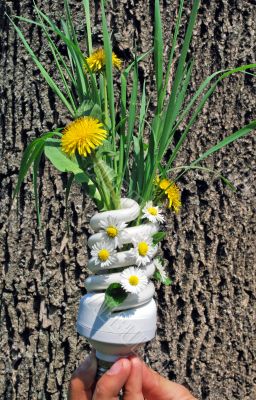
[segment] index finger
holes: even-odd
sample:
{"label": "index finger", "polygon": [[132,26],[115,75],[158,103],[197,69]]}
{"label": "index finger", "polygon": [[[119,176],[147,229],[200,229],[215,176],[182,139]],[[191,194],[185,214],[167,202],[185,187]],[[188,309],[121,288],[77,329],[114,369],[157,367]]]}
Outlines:
{"label": "index finger", "polygon": [[131,362],[131,371],[127,381],[125,384],[124,396],[124,400],[144,400],[144,397],[142,393],[142,363],[138,357],[132,356],[133,357],[129,357],[129,358]]}

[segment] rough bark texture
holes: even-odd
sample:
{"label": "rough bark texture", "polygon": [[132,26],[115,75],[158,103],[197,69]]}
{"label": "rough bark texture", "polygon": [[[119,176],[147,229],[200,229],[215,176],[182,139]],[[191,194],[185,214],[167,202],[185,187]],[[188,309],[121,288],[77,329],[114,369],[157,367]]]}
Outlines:
{"label": "rough bark texture", "polygon": [[[1,100],[2,155],[1,170],[1,320],[0,396],[4,400],[66,399],[68,383],[72,372],[88,352],[89,346],[75,332],[76,315],[80,297],[85,293],[84,280],[86,276],[88,221],[94,211],[93,204],[85,203],[78,187],[74,188],[70,203],[71,233],[64,252],[60,251],[65,230],[63,189],[65,177],[59,174],[46,162],[42,165],[39,179],[42,204],[43,232],[39,235],[36,224],[31,176],[22,187],[18,216],[11,206],[11,196],[17,178],[22,152],[31,139],[57,125],[63,126],[67,119],[65,112],[46,86],[3,13],[32,17],[32,0],[16,1],[1,0],[1,73],[2,77]],[[159,321],[156,339],[145,347],[144,358],[151,366],[166,377],[187,385],[199,399],[230,399],[251,400],[256,399],[255,330],[255,140],[253,133],[208,160],[207,164],[221,170],[238,188],[235,194],[211,177],[194,172],[181,182],[184,205],[179,216],[168,215],[168,239],[164,242],[163,247],[173,285],[167,288],[157,287]],[[256,0],[203,0],[201,6],[192,46],[195,62],[191,94],[206,75],[216,70],[254,61],[256,37],[255,30]],[[255,117],[255,79],[241,74],[228,79],[221,84],[203,112],[176,164],[188,162],[209,146]],[[150,49],[151,43],[153,1],[113,0],[109,15],[109,21],[114,31],[115,48],[120,48],[119,55],[130,60],[134,36],[139,38],[139,51]],[[36,53],[44,60],[49,69],[53,69],[47,48],[38,28],[28,28],[25,32]],[[162,4],[166,37],[169,35],[177,9],[177,1],[164,0]],[[53,17],[59,18],[63,11],[62,2],[58,0],[44,1],[38,0],[37,4]],[[100,43],[99,3],[95,1],[91,4],[98,11],[93,14],[94,42]],[[83,25],[81,1],[71,1],[77,25],[82,34]],[[152,63],[143,62],[139,72],[150,80]]]}

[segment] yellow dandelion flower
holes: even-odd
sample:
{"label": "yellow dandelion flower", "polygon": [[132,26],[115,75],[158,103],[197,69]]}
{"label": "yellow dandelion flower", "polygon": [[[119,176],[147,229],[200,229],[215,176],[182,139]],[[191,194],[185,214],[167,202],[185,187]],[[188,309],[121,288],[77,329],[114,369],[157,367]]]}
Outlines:
{"label": "yellow dandelion flower", "polygon": [[161,181],[159,177],[157,177],[156,182],[158,186],[164,193],[167,197],[169,202],[168,207],[173,209],[176,213],[178,213],[181,206],[181,195],[180,190],[177,185],[173,182],[167,179],[162,179]]}
{"label": "yellow dandelion flower", "polygon": [[[101,48],[96,50],[88,57],[86,59],[85,69],[89,69],[93,72],[101,72],[104,68],[106,63],[105,60],[105,53],[103,48]],[[121,69],[122,63],[121,59],[118,58],[116,54],[112,51],[112,66],[118,69]]]}
{"label": "yellow dandelion flower", "polygon": [[86,157],[94,149],[101,145],[107,136],[107,132],[104,128],[102,123],[97,119],[89,116],[85,116],[75,120],[65,127],[61,141],[61,145],[62,151],[70,156],[74,155],[76,151],[82,156]]}

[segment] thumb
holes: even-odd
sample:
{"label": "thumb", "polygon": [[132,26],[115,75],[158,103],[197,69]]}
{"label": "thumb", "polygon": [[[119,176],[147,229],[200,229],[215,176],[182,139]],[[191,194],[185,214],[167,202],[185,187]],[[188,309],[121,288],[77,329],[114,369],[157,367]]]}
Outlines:
{"label": "thumb", "polygon": [[122,388],[127,380],[131,370],[131,362],[127,359],[120,359],[100,378],[96,386],[94,391],[93,400],[114,400],[119,393]]}

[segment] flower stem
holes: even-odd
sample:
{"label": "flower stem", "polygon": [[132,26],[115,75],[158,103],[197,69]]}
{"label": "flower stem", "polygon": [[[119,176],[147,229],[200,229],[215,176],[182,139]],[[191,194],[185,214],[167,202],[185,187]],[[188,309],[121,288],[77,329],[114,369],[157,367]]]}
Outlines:
{"label": "flower stem", "polygon": [[94,167],[95,173],[104,192],[104,198],[103,200],[105,205],[107,209],[111,210],[112,209],[118,209],[120,206],[120,198],[116,193],[113,186],[112,182],[110,179],[103,162],[100,158],[99,160],[93,153],[92,158],[92,160],[94,164]]}
{"label": "flower stem", "polygon": [[[110,130],[112,139],[113,150],[116,154],[116,142],[115,127],[110,117],[109,106],[108,90],[108,85],[106,73],[107,72],[103,71],[103,86],[104,106],[104,122],[108,129]],[[114,158],[112,168],[113,166],[115,171],[117,174],[117,160],[115,156]]]}

